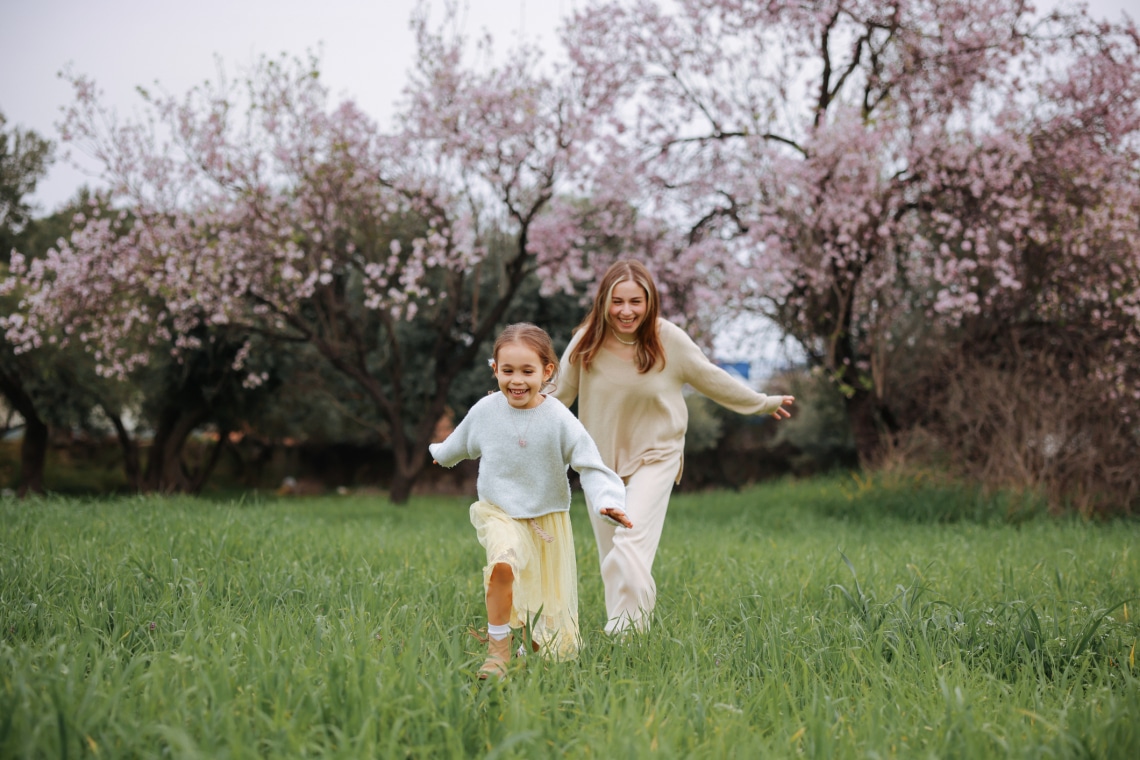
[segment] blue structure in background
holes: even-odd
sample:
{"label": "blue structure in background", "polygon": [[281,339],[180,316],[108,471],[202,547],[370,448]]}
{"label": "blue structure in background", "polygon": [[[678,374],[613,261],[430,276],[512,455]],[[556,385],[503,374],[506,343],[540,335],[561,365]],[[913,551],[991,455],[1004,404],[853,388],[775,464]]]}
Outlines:
{"label": "blue structure in background", "polygon": [[716,364],[741,380],[747,384],[750,378],[751,370],[751,362],[723,362],[717,361]]}

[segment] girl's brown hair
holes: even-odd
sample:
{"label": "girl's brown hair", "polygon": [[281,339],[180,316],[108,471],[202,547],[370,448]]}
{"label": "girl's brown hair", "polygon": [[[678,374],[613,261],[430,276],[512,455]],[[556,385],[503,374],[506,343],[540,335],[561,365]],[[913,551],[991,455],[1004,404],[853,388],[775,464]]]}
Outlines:
{"label": "girl's brown hair", "polygon": [[577,329],[582,331],[582,336],[569,358],[570,364],[581,362],[582,369],[587,371],[602,345],[609,327],[609,308],[615,286],[623,281],[632,281],[646,292],[646,313],[636,335],[637,344],[635,358],[639,373],[645,373],[660,362],[661,368],[665,366],[665,353],[658,334],[659,295],[651,273],[641,262],[634,260],[619,260],[609,267],[599,283],[591,310]]}
{"label": "girl's brown hair", "polygon": [[519,343],[533,350],[538,356],[543,369],[550,364],[554,365],[550,378],[557,376],[560,364],[558,356],[553,345],[552,340],[546,331],[532,323],[515,323],[508,326],[500,333],[493,346],[493,360],[497,366],[500,349],[505,345],[513,343]]}

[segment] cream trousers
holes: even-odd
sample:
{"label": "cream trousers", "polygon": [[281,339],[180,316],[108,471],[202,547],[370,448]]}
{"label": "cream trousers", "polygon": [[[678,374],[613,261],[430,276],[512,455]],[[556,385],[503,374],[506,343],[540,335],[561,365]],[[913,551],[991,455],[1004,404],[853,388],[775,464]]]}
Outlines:
{"label": "cream trousers", "polygon": [[643,465],[626,479],[626,514],[635,526],[631,529],[614,526],[597,516],[592,508],[588,510],[597,543],[607,611],[606,634],[619,633],[632,626],[639,630],[647,630],[656,599],[656,585],[652,575],[652,569],[662,532],[670,496],[680,464],[680,456],[663,461]]}

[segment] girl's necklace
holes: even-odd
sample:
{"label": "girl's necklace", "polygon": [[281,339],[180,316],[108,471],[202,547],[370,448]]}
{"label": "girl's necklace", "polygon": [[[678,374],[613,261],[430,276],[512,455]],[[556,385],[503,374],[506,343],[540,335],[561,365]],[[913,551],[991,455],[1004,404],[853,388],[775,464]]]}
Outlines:
{"label": "girl's necklace", "polygon": [[613,335],[618,342],[628,346],[632,346],[637,345],[638,341],[637,339],[630,341],[623,340],[617,332],[611,329]]}
{"label": "girl's necklace", "polygon": [[[514,415],[510,415],[511,423],[515,431],[518,436],[517,441],[520,448],[527,448],[527,441],[526,434],[533,419],[533,414],[527,416],[527,421],[521,434],[514,419]],[[526,411],[533,411],[533,409]]]}

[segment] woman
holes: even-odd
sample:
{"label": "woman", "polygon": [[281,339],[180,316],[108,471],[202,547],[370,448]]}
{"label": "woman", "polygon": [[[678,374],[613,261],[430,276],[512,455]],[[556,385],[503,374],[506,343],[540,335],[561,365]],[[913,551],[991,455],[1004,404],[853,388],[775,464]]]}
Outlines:
{"label": "woman", "polygon": [[656,586],[651,573],[672,488],[682,474],[684,441],[688,415],[681,389],[686,383],[722,406],[743,414],[769,414],[777,419],[791,417],[785,407],[795,402],[792,396],[769,396],[755,392],[712,363],[682,329],[659,316],[659,295],[652,277],[646,267],[638,261],[619,261],[610,267],[601,280],[590,312],[576,331],[562,358],[563,370],[554,396],[568,407],[577,397],[579,419],[595,441],[604,462],[626,483],[626,512],[635,527],[622,529],[589,510],[599,552],[607,609],[606,633],[621,633],[630,627],[646,630],[656,601]]}

